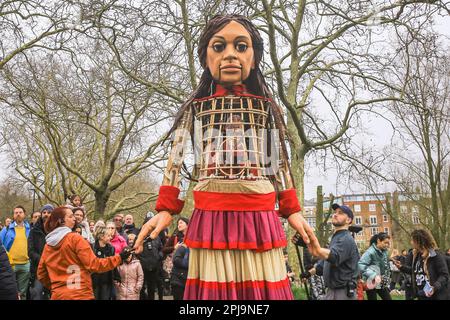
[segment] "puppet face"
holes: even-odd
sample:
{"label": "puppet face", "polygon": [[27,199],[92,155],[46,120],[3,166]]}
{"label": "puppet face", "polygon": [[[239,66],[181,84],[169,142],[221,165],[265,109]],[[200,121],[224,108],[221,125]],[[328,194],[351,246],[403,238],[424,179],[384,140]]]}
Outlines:
{"label": "puppet face", "polygon": [[242,84],[242,81],[246,80],[250,74],[251,70],[255,68],[254,53],[251,37],[249,33],[243,25],[235,21],[231,21],[211,38],[208,44],[206,62],[207,66],[215,81],[223,85],[235,85]]}

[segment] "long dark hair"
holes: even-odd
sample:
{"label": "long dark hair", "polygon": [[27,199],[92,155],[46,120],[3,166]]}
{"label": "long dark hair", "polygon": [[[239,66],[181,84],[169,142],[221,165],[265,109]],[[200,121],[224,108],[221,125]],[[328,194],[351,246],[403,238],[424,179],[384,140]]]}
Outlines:
{"label": "long dark hair", "polygon": [[208,45],[211,38],[228,24],[233,21],[240,23],[250,34],[254,51],[255,68],[251,70],[248,78],[243,82],[250,93],[267,98],[269,100],[274,122],[276,127],[279,131],[282,149],[285,159],[289,159],[285,142],[285,138],[286,126],[283,119],[283,114],[280,106],[276,104],[260,69],[260,63],[263,57],[263,40],[259,32],[253,23],[245,16],[234,14],[229,15],[216,15],[207,23],[200,37],[197,52],[199,57],[200,63],[204,70],[200,78],[198,86],[181,107],[175,118],[174,124],[169,133],[169,135],[176,130],[184,113],[191,105],[194,99],[202,98],[211,95],[211,88],[215,88],[216,84],[206,64],[206,57]]}

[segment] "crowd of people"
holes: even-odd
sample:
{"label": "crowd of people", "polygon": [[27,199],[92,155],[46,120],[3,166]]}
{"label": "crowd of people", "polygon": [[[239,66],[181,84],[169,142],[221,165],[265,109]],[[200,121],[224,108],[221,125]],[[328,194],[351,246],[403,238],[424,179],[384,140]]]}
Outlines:
{"label": "crowd of people", "polygon": [[[86,210],[79,195],[71,196],[65,205],[56,208],[49,204],[44,205],[39,212],[33,212],[28,220],[25,208],[19,205],[14,208],[12,218],[6,218],[3,226],[0,222],[0,300],[60,300],[80,299],[113,300],[154,300],[157,291],[159,301],[170,295],[175,299],[182,299],[187,276],[189,250],[182,241],[189,222],[188,218],[180,218],[173,233],[169,235],[167,228],[156,239],[146,238],[142,252],[135,255],[133,247],[140,230],[135,224],[133,215],[116,214],[111,221],[97,220],[87,220]],[[149,213],[144,224],[153,214]]]}
{"label": "crowd of people", "polygon": [[[60,299],[135,300],[154,300],[156,292],[160,300],[169,295],[175,300],[182,300],[189,268],[189,249],[183,242],[190,220],[180,216],[173,233],[169,234],[167,229],[154,239],[146,237],[141,254],[135,254],[133,248],[141,229],[135,226],[133,215],[116,214],[111,221],[88,221],[80,196],[75,195],[63,206],[55,208],[49,204],[44,205],[39,212],[34,212],[28,222],[25,208],[19,205],[14,208],[12,219],[7,217],[0,231],[0,299],[24,299],[37,300]],[[443,253],[439,251],[430,233],[424,230],[416,230],[411,233],[412,249],[399,251],[395,249],[390,250],[391,240],[387,233],[379,233],[373,236],[367,250],[360,256],[353,237],[348,229],[353,219],[353,212],[347,206],[336,206],[332,219],[334,233],[327,249],[311,243],[304,251],[304,263],[306,270],[300,278],[309,283],[309,298],[314,299],[364,299],[364,291],[368,300],[376,300],[378,295],[382,300],[392,300],[391,293],[404,294],[407,300],[415,299],[424,300],[430,299],[445,300],[450,298],[449,285],[450,249]],[[287,252],[285,256],[287,277],[293,282],[296,277],[289,265]],[[144,224],[153,216],[149,213]]]}
{"label": "crowd of people", "polygon": [[418,229],[411,232],[411,249],[399,251],[391,248],[391,238],[388,233],[381,232],[372,236],[367,249],[361,256],[354,240],[354,235],[348,230],[353,220],[353,213],[349,207],[335,204],[333,208],[332,223],[334,227],[334,233],[327,248],[321,248],[318,243],[309,247],[304,252],[304,258],[307,271],[301,275],[302,281],[309,283],[309,295],[311,299],[324,300],[375,300],[379,297],[383,300],[392,300],[391,294],[404,295],[405,300],[450,300],[450,248],[445,253],[439,250],[435,241],[429,231]]}

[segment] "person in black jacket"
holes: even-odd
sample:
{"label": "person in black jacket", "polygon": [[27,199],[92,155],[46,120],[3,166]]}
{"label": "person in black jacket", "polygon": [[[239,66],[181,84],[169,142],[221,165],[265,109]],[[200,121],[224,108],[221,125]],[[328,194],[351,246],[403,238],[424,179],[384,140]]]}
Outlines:
{"label": "person in black jacket", "polygon": [[0,239],[0,300],[18,300],[19,294],[16,282],[15,274],[11,267],[7,253]]}
{"label": "person in black jacket", "polygon": [[189,249],[184,243],[180,243],[175,252],[173,258],[173,267],[171,277],[171,287],[174,300],[183,300],[184,292],[186,284],[188,274],[189,258]]}
{"label": "person in black jacket", "polygon": [[[144,241],[142,254],[141,252],[138,256],[141,263],[142,268],[144,272],[144,285],[141,291],[141,299],[151,300],[155,300],[155,291],[158,286],[161,264],[163,256],[162,249],[162,242],[159,236],[153,240],[149,237]],[[144,221],[144,225],[149,219],[147,217]],[[160,299],[162,298],[162,295],[159,295]],[[145,295],[145,290],[147,292]]]}
{"label": "person in black jacket", "polygon": [[129,214],[125,216],[125,222],[123,228],[124,232],[127,236],[130,234],[134,234],[137,236],[139,233],[139,229],[135,227],[134,220],[133,216]]}
{"label": "person in black jacket", "polygon": [[411,234],[413,249],[408,256],[404,265],[398,260],[394,262],[401,271],[411,275],[413,291],[414,297],[420,300],[449,300],[449,274],[447,264],[444,256],[436,250],[437,246],[431,234],[425,230],[414,230]]}
{"label": "person in black jacket", "polygon": [[332,205],[334,212],[332,216],[332,223],[335,229],[328,248],[322,248],[318,240],[314,238],[308,246],[308,249],[312,255],[320,259],[313,269],[309,270],[310,275],[316,274],[323,276],[325,286],[328,288],[323,300],[357,300],[356,291],[359,273],[358,267],[359,253],[356,243],[349,230],[354,217],[352,210],[348,206],[335,204]]}
{"label": "person in black jacket", "polygon": [[40,259],[46,242],[45,238],[47,234],[44,229],[44,224],[45,222],[51,214],[54,208],[51,204],[46,204],[40,209],[41,216],[34,225],[30,232],[28,240],[28,252],[30,260],[30,275],[31,273],[29,291],[31,300],[48,300],[50,296],[50,292],[37,280],[36,274]]}
{"label": "person in black jacket", "polygon": [[[102,273],[94,273],[91,275],[94,294],[96,300],[113,300],[113,288],[114,280],[120,280],[120,276],[116,268],[110,271]],[[97,258],[103,258],[110,257],[115,255],[115,249],[110,243],[112,236],[108,230],[105,225],[99,225],[95,227],[94,232],[95,243],[92,246],[93,251]]]}

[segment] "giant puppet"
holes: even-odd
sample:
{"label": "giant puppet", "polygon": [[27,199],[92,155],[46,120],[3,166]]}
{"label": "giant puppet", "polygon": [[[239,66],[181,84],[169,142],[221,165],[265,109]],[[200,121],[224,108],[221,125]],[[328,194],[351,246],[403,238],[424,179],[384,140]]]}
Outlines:
{"label": "giant puppet", "polygon": [[198,52],[203,72],[198,86],[189,99],[181,107],[173,128],[172,149],[156,205],[157,214],[144,226],[135,244],[136,252],[141,252],[144,238],[149,235],[154,238],[172,222],[172,216],[180,213],[183,207],[183,201],[179,199],[179,179],[185,142],[190,140],[186,132],[192,132],[194,147],[197,151],[196,168],[198,182],[193,191],[195,208],[190,221],[184,242],[190,248],[188,277],[183,299],[201,300],[248,299],[293,299],[283,257],[283,250],[287,242],[279,217],[286,218],[292,227],[299,232],[307,243],[315,237],[312,230],[300,213],[300,208],[289,166],[285,142],[285,130],[281,109],[273,100],[259,67],[263,53],[263,41],[255,26],[245,17],[237,15],[225,15],[211,18],[199,40]]}

